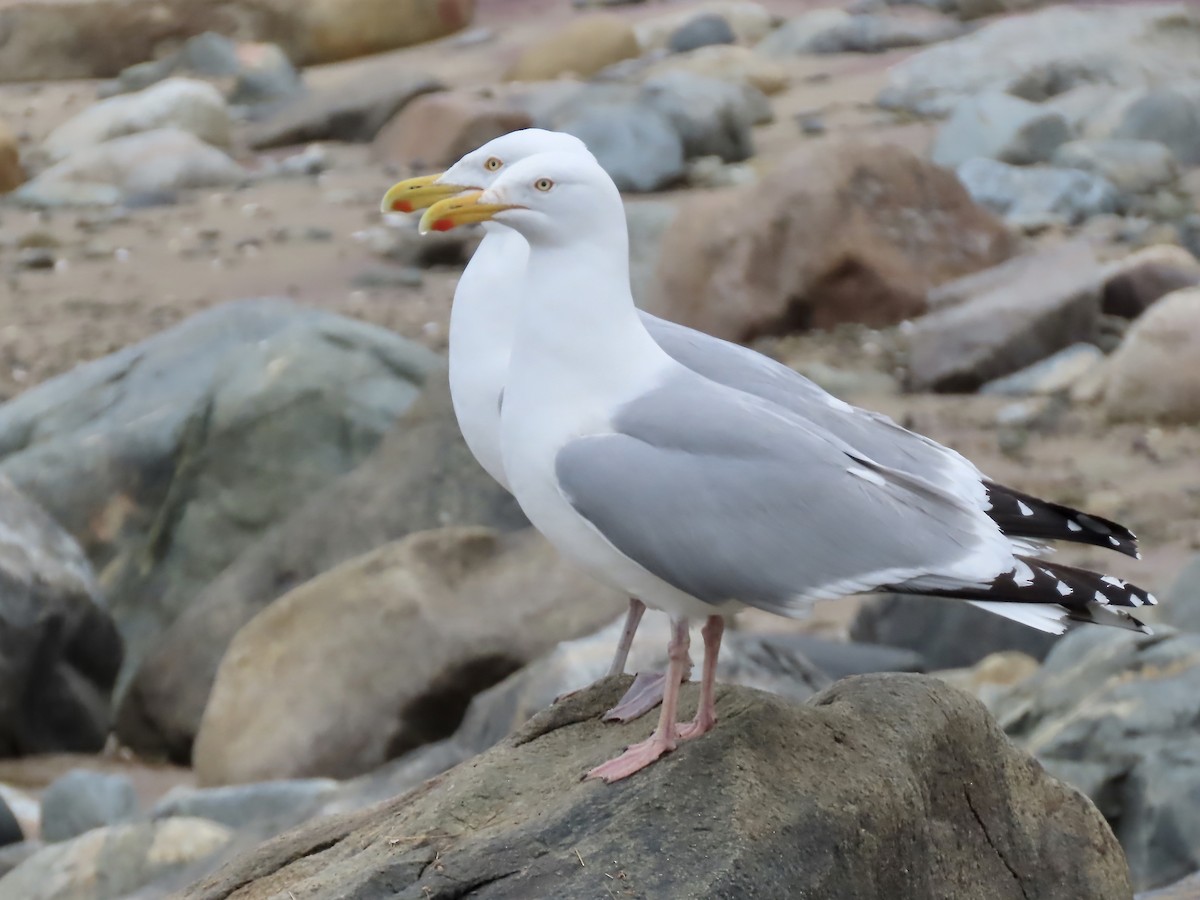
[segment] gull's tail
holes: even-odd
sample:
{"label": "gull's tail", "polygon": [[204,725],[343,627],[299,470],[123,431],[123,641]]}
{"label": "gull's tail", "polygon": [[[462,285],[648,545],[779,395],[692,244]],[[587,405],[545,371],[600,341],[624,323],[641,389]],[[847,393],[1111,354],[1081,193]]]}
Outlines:
{"label": "gull's tail", "polygon": [[986,480],[985,485],[991,506],[987,513],[1007,537],[1047,540],[1061,540],[1104,547],[1140,559],[1136,536],[1126,528],[1110,520],[1084,513],[1066,506],[1042,500],[1007,487]]}
{"label": "gull's tail", "polygon": [[1018,565],[984,585],[968,585],[931,590],[901,585],[891,589],[901,593],[912,593],[961,599],[986,610],[1048,633],[1063,634],[1072,623],[1083,622],[1113,626],[1150,634],[1151,629],[1125,609],[1156,605],[1157,600],[1149,592],[1113,576],[1017,555]]}

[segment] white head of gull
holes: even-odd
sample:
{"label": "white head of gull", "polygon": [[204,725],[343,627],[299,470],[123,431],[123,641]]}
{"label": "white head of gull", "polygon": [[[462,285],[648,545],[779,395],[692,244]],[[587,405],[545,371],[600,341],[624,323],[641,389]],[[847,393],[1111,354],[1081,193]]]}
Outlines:
{"label": "white head of gull", "polygon": [[[564,554],[597,578],[673,616],[670,664],[659,724],[652,736],[588,774],[610,781],[628,776],[714,725],[714,675],[725,617],[746,604],[787,616],[804,616],[814,601],[879,590],[955,597],[1045,631],[1061,633],[1070,620],[1146,629],[1124,609],[1154,602],[1150,594],[1118,579],[1033,558],[988,510],[989,486],[968,463],[937,480],[887,464],[787,405],[711,380],[674,360],[648,333],[633,303],[628,278],[628,239],[620,194],[596,162],[578,154],[545,153],[514,163],[486,190],[437,202],[422,216],[423,229],[489,221],[521,233],[530,249],[518,287],[520,305],[501,415],[501,452],[511,490],[532,522]],[[705,655],[699,710],[690,724],[675,724],[691,617],[705,617]],[[879,446],[910,440],[894,425],[875,436]]]}

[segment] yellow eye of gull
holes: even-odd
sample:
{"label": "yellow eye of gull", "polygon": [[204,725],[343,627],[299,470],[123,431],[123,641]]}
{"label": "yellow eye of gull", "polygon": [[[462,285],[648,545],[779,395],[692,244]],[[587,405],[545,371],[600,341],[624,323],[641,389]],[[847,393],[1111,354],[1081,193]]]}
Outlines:
{"label": "yellow eye of gull", "polygon": [[485,168],[490,171],[497,171],[502,167],[503,163],[499,158],[491,157],[485,162]]}

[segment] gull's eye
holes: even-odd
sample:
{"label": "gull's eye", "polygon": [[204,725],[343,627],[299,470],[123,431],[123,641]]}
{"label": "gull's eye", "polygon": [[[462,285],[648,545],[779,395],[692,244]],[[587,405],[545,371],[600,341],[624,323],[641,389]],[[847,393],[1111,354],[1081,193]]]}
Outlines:
{"label": "gull's eye", "polygon": [[493,157],[489,157],[483,166],[489,171],[497,171],[502,167],[503,163],[499,158]]}
{"label": "gull's eye", "polygon": [[554,182],[548,178],[540,178],[534,182],[534,186],[538,191],[547,192],[553,188]]}

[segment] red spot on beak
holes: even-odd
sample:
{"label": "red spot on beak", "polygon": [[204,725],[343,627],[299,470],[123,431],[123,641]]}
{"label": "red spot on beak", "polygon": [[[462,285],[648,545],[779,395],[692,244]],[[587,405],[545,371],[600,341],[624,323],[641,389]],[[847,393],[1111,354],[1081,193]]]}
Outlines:
{"label": "red spot on beak", "polygon": [[452,230],[455,226],[454,221],[448,218],[442,218],[432,222],[432,230],[442,232]]}
{"label": "red spot on beak", "polygon": [[411,213],[413,208],[410,202],[402,199],[399,199],[394,202],[392,207],[394,211],[398,212]]}

